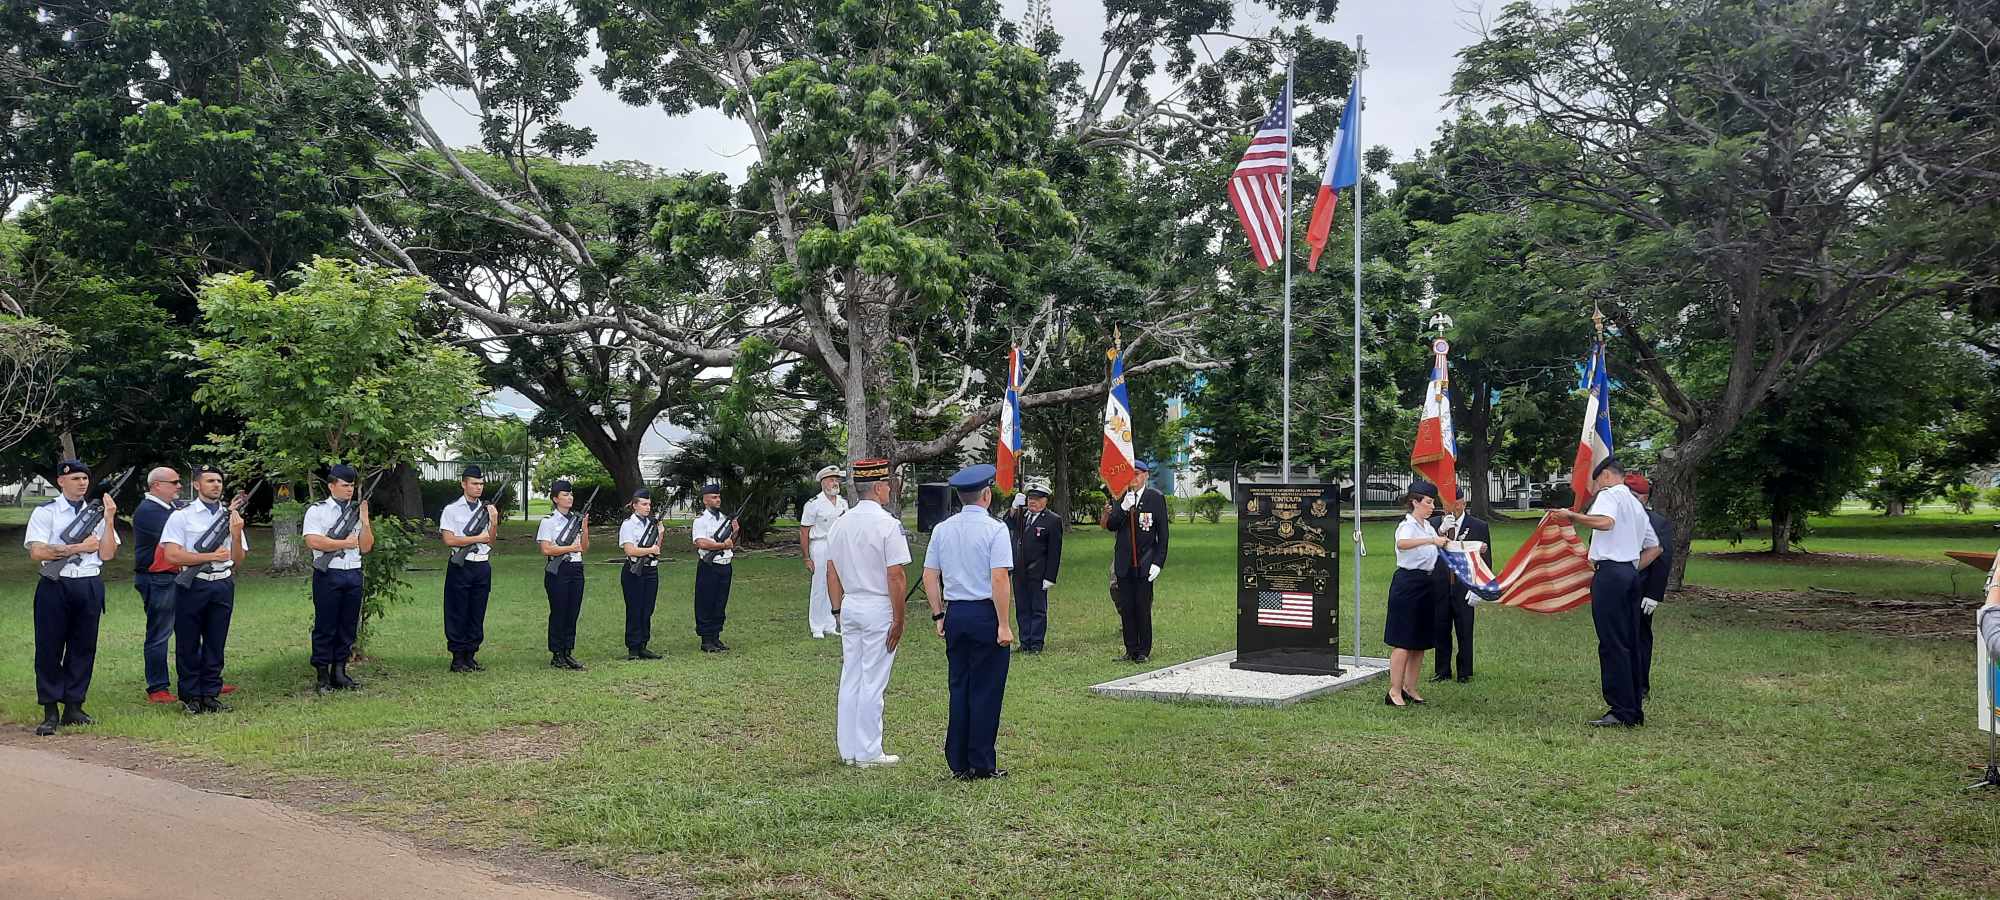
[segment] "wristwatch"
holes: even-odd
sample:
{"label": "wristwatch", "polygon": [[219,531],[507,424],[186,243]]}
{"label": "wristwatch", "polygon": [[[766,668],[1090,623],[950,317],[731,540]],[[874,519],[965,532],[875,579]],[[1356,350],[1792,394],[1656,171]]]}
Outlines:
{"label": "wristwatch", "polygon": [[830,611],[833,616],[839,616],[841,611],[839,608],[834,608],[830,610]]}
{"label": "wristwatch", "polygon": [[947,615],[943,612],[937,612],[931,617],[933,621],[940,621]]}

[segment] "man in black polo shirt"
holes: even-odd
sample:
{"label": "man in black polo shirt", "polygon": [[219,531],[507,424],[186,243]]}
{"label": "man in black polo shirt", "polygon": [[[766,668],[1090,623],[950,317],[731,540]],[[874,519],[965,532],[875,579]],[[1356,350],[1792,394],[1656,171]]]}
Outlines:
{"label": "man in black polo shirt", "polygon": [[170,689],[168,646],[175,627],[174,579],[178,568],[157,552],[160,536],[169,516],[183,504],[178,500],[183,480],[175,469],[160,466],[149,472],[144,495],[132,512],[135,541],[135,588],[142,600],[146,618],[143,654],[148,703],[172,704],[177,700]]}

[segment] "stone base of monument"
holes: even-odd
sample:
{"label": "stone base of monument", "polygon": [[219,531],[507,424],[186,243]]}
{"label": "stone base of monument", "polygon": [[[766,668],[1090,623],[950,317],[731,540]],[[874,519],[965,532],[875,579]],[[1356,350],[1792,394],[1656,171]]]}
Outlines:
{"label": "stone base of monument", "polygon": [[1342,656],[1339,661],[1345,672],[1340,676],[1279,674],[1231,668],[1236,652],[1231,651],[1092,686],[1090,691],[1107,697],[1224,703],[1280,707],[1367,682],[1386,674],[1388,660],[1382,658]]}

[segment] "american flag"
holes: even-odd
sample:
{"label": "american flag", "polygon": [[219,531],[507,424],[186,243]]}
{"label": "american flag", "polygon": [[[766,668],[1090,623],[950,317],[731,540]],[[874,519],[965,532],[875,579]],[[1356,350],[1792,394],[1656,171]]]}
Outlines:
{"label": "american flag", "polygon": [[1311,594],[1295,592],[1263,591],[1258,594],[1257,624],[1268,626],[1304,628],[1313,628],[1313,606]]}
{"label": "american flag", "polygon": [[1564,612],[1589,601],[1593,571],[1586,546],[1571,524],[1545,514],[1530,537],[1514,555],[1498,579],[1501,605],[1545,613]]}
{"label": "american flag", "polygon": [[1253,257],[1261,268],[1269,268],[1287,250],[1286,237],[1290,230],[1290,212],[1287,202],[1287,179],[1291,157],[1291,100],[1289,83],[1266,117],[1260,124],[1247,151],[1228,181],[1228,195],[1251,246]]}

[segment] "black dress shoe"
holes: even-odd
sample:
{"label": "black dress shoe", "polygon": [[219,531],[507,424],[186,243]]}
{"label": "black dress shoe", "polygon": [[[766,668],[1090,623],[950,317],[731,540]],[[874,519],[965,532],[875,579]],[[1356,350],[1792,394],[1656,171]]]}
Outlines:
{"label": "black dress shoe", "polygon": [[1135,663],[1145,663],[1149,661],[1149,654],[1139,654],[1132,657],[1131,661]]}
{"label": "black dress shoe", "polygon": [[955,770],[950,773],[949,778],[956,781],[970,781],[975,779],[974,773],[968,770]]}
{"label": "black dress shoe", "polygon": [[1395,702],[1393,694],[1385,693],[1385,697],[1384,701],[1386,706],[1398,708],[1407,708],[1409,704],[1399,704]]}
{"label": "black dress shoe", "polygon": [[207,712],[203,699],[199,697],[186,697],[184,694],[183,705],[186,713],[190,715],[199,715]]}
{"label": "black dress shoe", "polygon": [[1409,703],[1418,704],[1423,704],[1427,702],[1424,699],[1413,695],[1406,691],[1402,692],[1403,700]]}
{"label": "black dress shoe", "polygon": [[464,661],[465,670],[469,672],[482,672],[487,669],[481,664],[477,660],[474,652],[467,652]]}
{"label": "black dress shoe", "polygon": [[703,640],[700,646],[700,651],[706,653],[712,653],[721,652],[723,649],[719,643],[711,640]]}
{"label": "black dress shoe", "polygon": [[205,712],[210,713],[216,713],[233,711],[233,707],[229,705],[221,703],[218,697],[212,696],[202,698],[202,705]]}
{"label": "black dress shoe", "polygon": [[1006,769],[989,769],[987,770],[975,770],[972,774],[972,779],[979,780],[1009,777],[1009,773]]}
{"label": "black dress shoe", "polygon": [[465,664],[461,656],[454,656],[454,657],[449,667],[449,671],[455,673],[463,673],[471,671]]}
{"label": "black dress shoe", "polygon": [[1474,677],[1470,674],[1463,674],[1456,677],[1456,682],[1462,684],[1471,682]]}
{"label": "black dress shoe", "polygon": [[1439,683],[1452,681],[1454,676],[1449,673],[1437,673],[1429,679],[1433,683]]}
{"label": "black dress shoe", "polygon": [[1622,727],[1629,728],[1636,727],[1636,723],[1630,723],[1620,720],[1615,715],[1607,714],[1599,719],[1591,720],[1588,724],[1594,727]]}
{"label": "black dress shoe", "polygon": [[563,658],[565,668],[575,671],[586,671],[586,666],[575,659],[573,655],[565,654]]}
{"label": "black dress shoe", "polygon": [[51,736],[57,734],[61,721],[56,704],[45,704],[45,717],[35,730],[36,736]]}
{"label": "black dress shoe", "polygon": [[661,654],[655,652],[646,647],[640,647],[635,649],[631,649],[627,658],[629,660],[655,660],[663,658]]}
{"label": "black dress shoe", "polygon": [[552,653],[552,658],[550,664],[551,668],[565,669],[564,659],[563,654],[557,653]]}
{"label": "black dress shoe", "polygon": [[60,721],[61,726],[86,726],[96,724],[96,720],[85,712],[79,703],[67,707]]}
{"label": "black dress shoe", "polygon": [[717,651],[726,652],[730,650],[730,647],[721,641],[719,637],[712,640]]}

